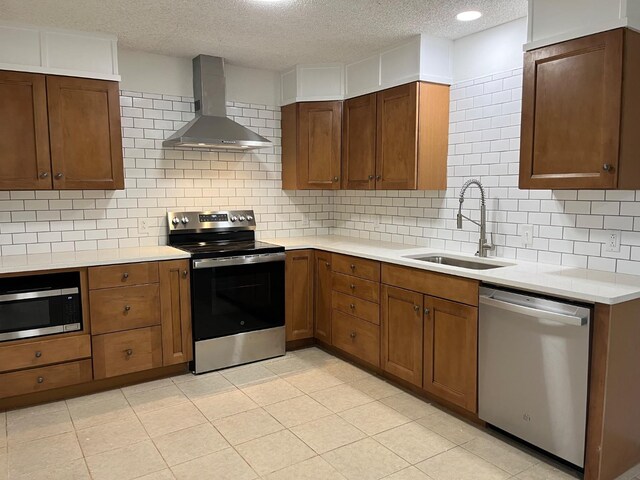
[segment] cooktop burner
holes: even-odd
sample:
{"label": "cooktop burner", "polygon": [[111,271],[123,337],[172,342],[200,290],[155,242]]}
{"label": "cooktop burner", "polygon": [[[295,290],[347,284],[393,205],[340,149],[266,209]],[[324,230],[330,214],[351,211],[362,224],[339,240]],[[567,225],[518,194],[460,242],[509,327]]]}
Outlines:
{"label": "cooktop burner", "polygon": [[253,210],[242,210],[244,211],[196,212],[168,212],[169,238],[169,245],[191,253],[192,258],[212,258],[248,255],[259,253],[275,253],[284,251],[284,247],[254,240],[256,224]]}

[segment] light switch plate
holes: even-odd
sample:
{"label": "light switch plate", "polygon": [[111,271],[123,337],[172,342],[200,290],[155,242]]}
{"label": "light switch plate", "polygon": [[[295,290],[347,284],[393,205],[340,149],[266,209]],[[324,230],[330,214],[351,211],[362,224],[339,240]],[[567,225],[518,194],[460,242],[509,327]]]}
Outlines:
{"label": "light switch plate", "polygon": [[606,231],[606,239],[604,248],[605,252],[620,252],[620,238],[621,234],[620,231],[608,230],[610,231]]}

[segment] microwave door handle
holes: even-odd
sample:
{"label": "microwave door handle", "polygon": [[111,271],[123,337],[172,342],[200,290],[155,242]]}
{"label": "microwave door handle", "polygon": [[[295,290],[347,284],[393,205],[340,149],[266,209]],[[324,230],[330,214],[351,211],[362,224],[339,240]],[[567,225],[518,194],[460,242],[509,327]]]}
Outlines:
{"label": "microwave door handle", "polygon": [[246,265],[251,264],[276,262],[285,260],[285,255],[284,251],[279,253],[261,254],[232,257],[208,259],[203,259],[193,260],[193,268],[198,269],[222,267],[238,265]]}
{"label": "microwave door handle", "polygon": [[491,306],[515,313],[521,314],[527,316],[556,322],[572,326],[584,326],[587,322],[587,317],[570,315],[553,312],[546,310],[524,306],[492,298],[487,296],[481,295],[480,298],[480,304]]}
{"label": "microwave door handle", "polygon": [[65,289],[58,289],[38,291],[15,293],[10,294],[0,295],[0,303],[12,301],[26,300],[33,299],[43,298],[54,297],[65,295],[79,294],[79,288],[67,288]]}

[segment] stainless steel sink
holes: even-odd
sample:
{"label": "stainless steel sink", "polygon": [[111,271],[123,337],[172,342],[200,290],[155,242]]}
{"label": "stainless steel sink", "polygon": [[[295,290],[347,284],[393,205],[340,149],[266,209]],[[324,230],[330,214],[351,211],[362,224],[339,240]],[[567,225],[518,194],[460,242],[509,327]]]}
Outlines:
{"label": "stainless steel sink", "polygon": [[442,255],[435,255],[410,256],[405,258],[410,258],[421,261],[457,267],[475,270],[483,270],[499,268],[510,265],[510,264],[497,263],[486,261],[477,261]]}

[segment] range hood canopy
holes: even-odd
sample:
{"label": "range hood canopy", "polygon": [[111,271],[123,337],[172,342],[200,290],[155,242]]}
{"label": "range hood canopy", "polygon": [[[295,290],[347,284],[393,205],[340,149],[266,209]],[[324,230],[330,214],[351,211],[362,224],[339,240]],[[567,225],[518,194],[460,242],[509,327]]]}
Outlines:
{"label": "range hood canopy", "polygon": [[179,146],[229,150],[248,150],[272,146],[270,141],[227,117],[226,112],[226,93],[223,58],[204,55],[199,55],[193,59],[193,79],[196,117],[163,142],[164,146]]}

